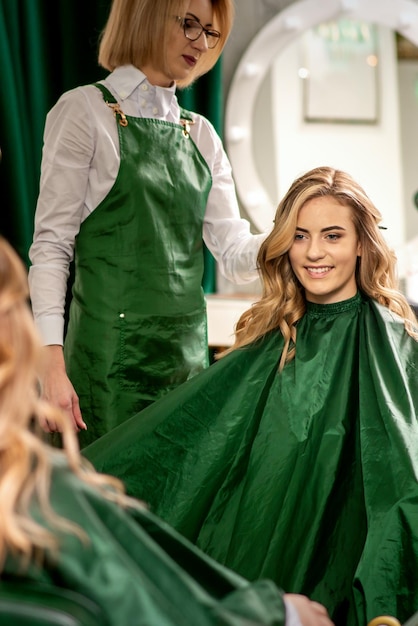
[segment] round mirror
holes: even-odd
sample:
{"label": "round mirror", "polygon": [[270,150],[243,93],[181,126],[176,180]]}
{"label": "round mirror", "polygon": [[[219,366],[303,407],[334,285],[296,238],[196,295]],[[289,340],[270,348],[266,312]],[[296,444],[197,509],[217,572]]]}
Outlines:
{"label": "round mirror", "polygon": [[[257,231],[270,230],[277,203],[296,176],[312,167],[330,165],[347,171],[362,184],[383,214],[388,239],[397,251],[404,246],[406,239],[418,234],[418,213],[413,204],[418,185],[415,157],[408,162],[403,159],[403,142],[418,143],[418,135],[414,135],[418,122],[417,90],[413,102],[405,105],[417,116],[410,128],[402,126],[401,119],[405,118],[396,87],[406,76],[400,77],[397,65],[397,33],[418,46],[418,5],[412,0],[320,0],[299,0],[276,15],[253,39],[236,69],[228,95],[225,120],[225,141],[233,169],[239,198],[246,213]],[[410,204],[415,222],[407,223],[405,204]],[[418,64],[407,79],[418,84]],[[326,91],[332,80],[337,87],[332,98]],[[347,75],[348,64],[352,73]]]}

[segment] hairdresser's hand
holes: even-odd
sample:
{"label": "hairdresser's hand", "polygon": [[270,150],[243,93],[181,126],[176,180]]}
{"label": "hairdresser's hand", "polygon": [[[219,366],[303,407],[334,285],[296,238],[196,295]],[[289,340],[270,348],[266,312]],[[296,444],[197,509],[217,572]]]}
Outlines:
{"label": "hairdresser's hand", "polygon": [[305,596],[297,594],[285,594],[286,602],[290,602],[298,612],[299,618],[303,626],[333,626],[333,622],[329,618],[327,610],[323,605],[311,600]]}
{"label": "hairdresser's hand", "polygon": [[[88,429],[82,417],[79,404],[79,400],[74,388],[67,375],[65,365],[62,346],[58,345],[51,345],[44,348],[46,356],[44,374],[41,381],[42,393],[42,397],[49,402],[62,410],[73,424],[76,431],[84,430]],[[46,432],[56,432],[60,430],[58,424],[50,420],[45,420],[42,426]]]}

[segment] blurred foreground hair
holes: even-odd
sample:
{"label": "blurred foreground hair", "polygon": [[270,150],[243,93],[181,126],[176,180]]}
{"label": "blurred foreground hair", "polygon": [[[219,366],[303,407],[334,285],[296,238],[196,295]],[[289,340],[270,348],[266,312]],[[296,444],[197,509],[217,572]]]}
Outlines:
{"label": "blurred foreground hair", "polygon": [[[34,559],[40,559],[46,550],[54,551],[59,547],[58,533],[46,529],[31,517],[31,506],[35,503],[53,528],[58,531],[75,533],[83,541],[88,541],[82,529],[55,514],[49,503],[49,492],[53,460],[56,455],[63,457],[71,469],[83,480],[95,486],[109,498],[126,505],[131,501],[124,495],[121,483],[116,479],[98,474],[80,455],[76,435],[66,416],[40,398],[38,381],[42,365],[41,358],[42,352],[28,303],[27,273],[25,266],[8,242],[0,236],[0,573],[8,552],[20,556],[24,566]],[[55,449],[45,443],[41,424],[48,418],[58,423],[63,433],[63,451]]]}

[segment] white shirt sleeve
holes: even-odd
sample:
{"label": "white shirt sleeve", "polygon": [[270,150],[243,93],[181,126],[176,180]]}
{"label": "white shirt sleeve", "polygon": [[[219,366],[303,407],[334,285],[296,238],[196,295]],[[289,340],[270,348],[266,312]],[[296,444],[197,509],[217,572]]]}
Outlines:
{"label": "white shirt sleeve", "polygon": [[220,271],[227,279],[238,284],[242,284],[258,279],[257,256],[260,245],[267,234],[253,235],[250,230],[250,225],[248,221],[241,218],[230,164],[220,139],[210,122],[201,116],[196,116],[196,126],[191,126],[191,134],[208,165],[212,174],[212,187],[210,191],[204,219],[203,234],[204,241],[216,260]]}
{"label": "white shirt sleeve", "polygon": [[75,237],[79,231],[81,222],[87,212],[85,205],[94,145],[92,133],[94,127],[91,122],[89,108],[86,104],[82,91],[74,90],[60,99],[47,116],[45,127],[40,190],[35,216],[34,241],[30,249],[29,254],[32,265],[29,271],[29,281],[33,312],[39,330],[46,344],[63,344],[64,311],[69,265],[73,257]]}

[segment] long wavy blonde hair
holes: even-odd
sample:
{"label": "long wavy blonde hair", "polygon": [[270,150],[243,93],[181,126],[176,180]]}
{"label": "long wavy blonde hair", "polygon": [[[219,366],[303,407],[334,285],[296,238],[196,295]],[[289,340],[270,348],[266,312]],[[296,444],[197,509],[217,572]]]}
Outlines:
{"label": "long wavy blonde hair", "polygon": [[279,329],[284,339],[284,346],[280,362],[280,369],[294,357],[296,344],[296,325],[305,313],[306,303],[303,289],[292,269],[288,253],[294,241],[299,211],[310,199],[327,196],[335,198],[340,204],[351,208],[352,216],[362,253],[356,268],[356,280],[359,290],[405,319],[405,328],[410,335],[418,340],[417,323],[415,316],[406,299],[398,289],[395,271],[397,259],[382,235],[379,225],[382,219],[381,215],[359,184],[345,172],[328,167],[320,167],[309,171],[295,180],[277,208],[273,229],[261,245],[258,257],[258,266],[261,274],[263,289],[261,299],[241,316],[236,326],[234,346],[218,356],[223,356],[229,352],[253,342],[273,329]]}
{"label": "long wavy blonde hair", "polygon": [[[46,517],[59,530],[77,533],[82,540],[88,540],[81,529],[55,514],[49,503],[49,489],[51,478],[53,455],[65,455],[69,466],[80,478],[100,489],[108,498],[124,504],[131,501],[124,496],[121,483],[115,479],[97,474],[86,461],[81,459],[76,436],[66,417],[54,408],[40,399],[38,391],[38,376],[42,365],[40,345],[28,303],[27,271],[24,265],[11,246],[0,236],[0,572],[8,553],[16,555],[26,564],[33,558],[40,558],[46,549],[53,551],[58,547],[57,535],[43,527],[31,517],[30,506],[35,499]],[[40,423],[49,418],[59,423],[63,433],[64,451],[51,449],[42,439]]]}
{"label": "long wavy blonde hair", "polygon": [[[173,27],[177,27],[175,21],[176,16],[184,17],[189,4],[188,0],[165,0],[160,2],[153,0],[113,0],[108,20],[101,36],[98,59],[100,65],[110,71],[121,65],[131,64],[140,69],[148,62],[158,66],[165,65],[170,36]],[[178,87],[187,87],[200,76],[208,72],[216,63],[226,43],[232,29],[234,16],[234,5],[233,0],[211,0],[213,15],[213,28],[219,30],[221,36],[218,45],[213,49],[209,49],[198,61],[194,69],[186,80],[177,82]]]}

